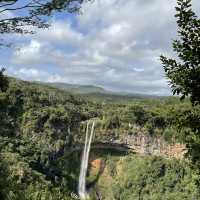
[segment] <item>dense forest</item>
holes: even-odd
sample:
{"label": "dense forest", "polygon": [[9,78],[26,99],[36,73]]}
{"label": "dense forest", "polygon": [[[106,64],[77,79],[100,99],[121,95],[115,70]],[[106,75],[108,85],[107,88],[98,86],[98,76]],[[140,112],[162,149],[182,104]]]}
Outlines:
{"label": "dense forest", "polygon": [[[164,137],[167,142],[181,142],[185,139],[184,130],[180,130],[176,120],[184,113],[191,109],[191,105],[187,99],[182,103],[175,97],[170,97],[154,99],[134,98],[122,101],[116,102],[102,100],[102,98],[94,100],[93,94],[91,98],[79,95],[75,95],[49,86],[18,80],[13,78],[9,78],[9,86],[6,92],[1,92],[1,125],[1,138],[0,142],[1,154],[1,160],[0,164],[1,172],[0,184],[1,192],[1,199],[70,199],[72,192],[77,194],[77,185],[80,167],[81,152],[77,151],[70,153],[73,148],[83,143],[85,135],[86,120],[93,119],[96,121],[95,130],[95,141],[110,141],[111,138],[118,139],[122,138],[126,135],[133,135],[139,132],[155,137]],[[116,198],[119,192],[122,192],[120,199],[129,199],[128,194],[133,190],[135,195],[142,195],[141,199],[159,199],[164,195],[163,199],[177,199],[176,194],[181,194],[182,199],[188,199],[191,194],[196,200],[199,193],[195,184],[197,180],[197,175],[185,161],[166,161],[165,159],[149,157],[144,159],[134,154],[126,155],[122,155],[116,152],[105,152],[94,150],[94,157],[102,157],[112,176],[113,173],[122,173],[116,171],[117,161],[122,159],[121,167],[126,167],[126,174],[114,176],[112,194]],[[101,186],[101,179],[95,181],[93,188],[98,187],[99,191],[103,190],[102,194],[107,194]],[[94,182],[94,174],[89,182]],[[145,171],[138,171],[137,168],[140,168]],[[168,192],[174,192],[168,197]],[[151,190],[153,181],[155,184]],[[106,199],[112,199],[110,195]],[[137,193],[140,189],[142,194]],[[119,177],[124,177],[123,181]],[[148,175],[148,179],[144,178]]]}
{"label": "dense forest", "polygon": [[[86,186],[89,194],[88,199],[109,200],[200,200],[200,194],[200,49],[200,20],[194,12],[191,0],[177,0],[176,17],[178,37],[172,43],[173,51],[177,54],[173,59],[161,54],[160,59],[174,96],[168,97],[111,93],[99,87],[89,85],[85,86],[59,83],[29,82],[6,76],[4,68],[0,69],[0,199],[5,200],[66,200],[79,199],[78,192],[79,174],[82,168],[81,159],[84,163],[83,167],[87,175]],[[64,11],[68,13],[79,13],[84,0],[44,0],[42,4],[40,1],[30,0],[23,6],[16,0],[2,0],[0,4],[0,33],[2,37],[6,34],[22,34],[34,33],[30,28],[42,29],[49,28],[51,20],[55,13],[60,13]],[[178,158],[174,156],[169,157],[159,154],[154,155],[150,152],[138,153],[135,149],[128,146],[127,139],[140,137],[144,139],[149,138],[165,142],[169,148],[174,145],[184,145],[183,151],[184,155]],[[95,134],[92,145],[91,152],[88,143],[88,123],[93,121]],[[0,37],[0,47],[12,47]],[[89,165],[82,158],[90,153]],[[13,11],[14,15],[7,15],[9,11]]]}

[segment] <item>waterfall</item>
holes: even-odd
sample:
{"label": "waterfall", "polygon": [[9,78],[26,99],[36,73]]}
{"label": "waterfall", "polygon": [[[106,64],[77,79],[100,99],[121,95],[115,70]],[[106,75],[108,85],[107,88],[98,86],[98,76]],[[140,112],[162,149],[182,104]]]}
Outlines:
{"label": "waterfall", "polygon": [[79,196],[81,199],[85,199],[89,198],[89,195],[87,194],[86,187],[86,178],[88,165],[89,155],[92,139],[93,138],[94,128],[95,123],[93,120],[90,136],[88,136],[89,134],[89,129],[90,121],[87,122],[86,132],[85,143],[82,158],[81,163],[81,167],[80,171],[79,180],[78,190]]}

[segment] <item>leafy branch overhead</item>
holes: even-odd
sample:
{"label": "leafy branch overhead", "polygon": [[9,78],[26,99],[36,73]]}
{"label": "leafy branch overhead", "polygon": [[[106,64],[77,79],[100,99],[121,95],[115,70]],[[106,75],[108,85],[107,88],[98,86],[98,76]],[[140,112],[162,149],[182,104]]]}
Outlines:
{"label": "leafy branch overhead", "polygon": [[200,20],[192,10],[191,0],[178,0],[177,2],[178,4],[176,8],[177,13],[175,16],[177,20],[178,29],[178,33],[179,39],[173,41],[173,50],[177,53],[178,59],[168,58],[164,57],[166,56],[161,56],[161,60],[163,64],[166,75],[170,80],[170,84],[173,92],[173,94],[182,94],[182,99],[189,95],[193,104],[200,104]]}
{"label": "leafy branch overhead", "polygon": [[84,0],[27,0],[23,1],[17,0],[0,0],[0,34],[9,33],[32,33],[31,29],[30,31],[30,26],[34,26],[38,28],[45,28],[49,27],[49,17],[53,15],[56,12],[62,12],[64,11],[72,13],[73,12],[78,12]]}

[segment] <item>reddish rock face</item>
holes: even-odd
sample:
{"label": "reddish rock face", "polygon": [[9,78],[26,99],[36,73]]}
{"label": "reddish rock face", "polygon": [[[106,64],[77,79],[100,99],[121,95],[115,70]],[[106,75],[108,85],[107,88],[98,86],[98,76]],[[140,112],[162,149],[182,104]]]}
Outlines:
{"label": "reddish rock face", "polygon": [[[127,135],[120,139],[114,139],[107,141],[106,140],[100,143],[95,144],[95,148],[100,149],[112,148],[118,150],[126,151],[126,149],[130,149],[129,150],[140,154],[147,155],[151,155],[160,156],[166,158],[173,158],[182,159],[184,158],[184,154],[187,153],[187,149],[185,144],[184,144],[173,142],[170,143],[165,140],[162,136],[158,137],[154,137],[147,135],[149,134],[144,134],[140,132],[140,133],[132,135]],[[103,164],[100,160],[93,158],[92,160],[90,157],[91,161],[91,167],[97,168],[101,165]]]}
{"label": "reddish rock face", "polygon": [[94,169],[95,170],[96,170],[101,173],[102,173],[105,167],[105,163],[104,159],[100,158],[96,158],[98,159],[92,159],[90,162],[90,167]]}
{"label": "reddish rock face", "polygon": [[146,154],[162,156],[168,158],[172,158],[172,157],[176,158],[181,159],[183,158],[185,153],[187,152],[186,147],[184,144],[177,143],[171,144],[167,142],[161,137],[154,137],[154,138],[150,136],[142,134],[137,134],[139,135],[128,136],[125,138],[123,139],[125,140],[120,142],[125,143],[130,147],[130,148],[135,149],[136,152],[142,154]]}
{"label": "reddish rock face", "polygon": [[99,170],[100,169],[102,164],[102,160],[100,159],[96,159],[90,162],[91,167],[96,169]]}

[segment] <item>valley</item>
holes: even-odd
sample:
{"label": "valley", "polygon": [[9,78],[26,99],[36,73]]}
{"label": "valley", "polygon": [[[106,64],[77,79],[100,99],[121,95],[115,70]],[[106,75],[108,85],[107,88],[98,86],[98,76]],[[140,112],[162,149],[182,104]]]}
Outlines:
{"label": "valley", "polygon": [[0,178],[1,194],[2,199],[50,199],[54,200],[73,199],[72,194],[78,194],[78,183],[87,121],[95,120],[94,135],[91,146],[88,169],[86,175],[86,187],[91,199],[122,200],[134,199],[153,200],[180,199],[199,198],[199,194],[195,184],[197,176],[183,156],[187,151],[183,142],[184,132],[181,134],[176,124],[177,116],[191,108],[187,99],[181,104],[176,97],[152,98],[136,98],[121,100],[109,101],[103,100],[104,96],[96,100],[92,97],[71,93],[41,84],[28,82],[10,78],[9,90],[1,94],[0,102],[2,106],[0,111],[1,123],[1,136],[0,140],[1,160],[0,168],[2,173]]}
{"label": "valley", "polygon": [[0,0],[0,189],[0,200],[200,200],[200,17],[200,0],[152,1],[140,0]]}

